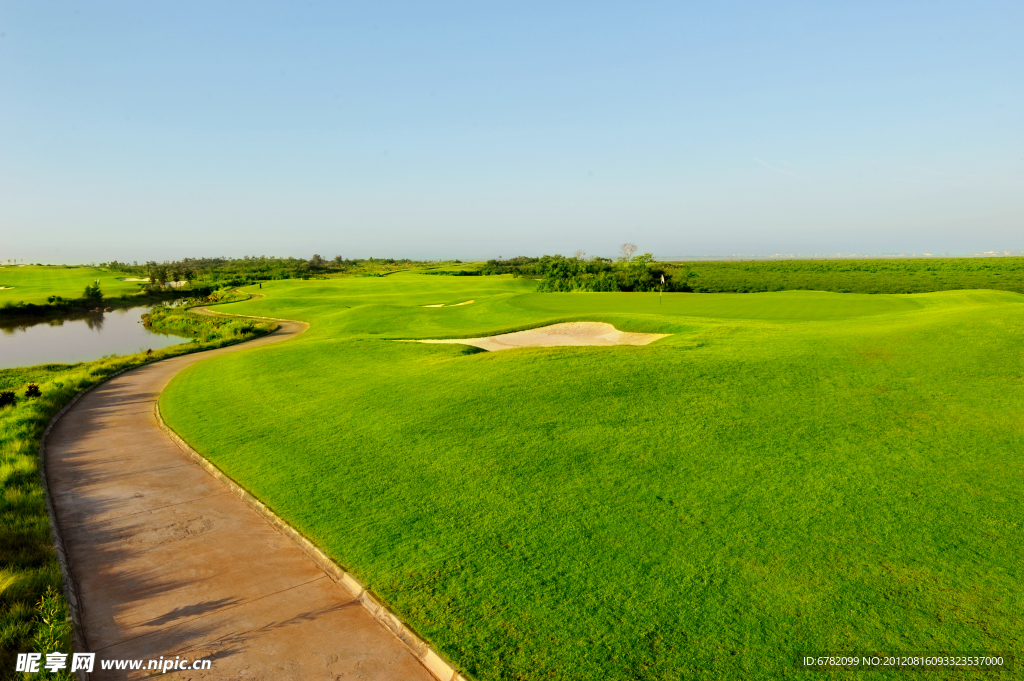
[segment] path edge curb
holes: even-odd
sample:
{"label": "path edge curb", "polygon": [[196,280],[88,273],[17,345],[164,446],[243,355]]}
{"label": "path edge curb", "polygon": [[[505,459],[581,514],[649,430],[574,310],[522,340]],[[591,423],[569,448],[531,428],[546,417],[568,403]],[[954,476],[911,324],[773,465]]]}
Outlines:
{"label": "path edge curb", "polygon": [[300,532],[224,473],[214,464],[195,450],[163,421],[157,400],[154,404],[154,414],[159,427],[186,455],[263,517],[271,526],[290,539],[332,579],[351,593],[365,610],[396,637],[438,681],[469,681],[454,666],[410,629],[397,615],[392,612],[354,576],[346,571]]}

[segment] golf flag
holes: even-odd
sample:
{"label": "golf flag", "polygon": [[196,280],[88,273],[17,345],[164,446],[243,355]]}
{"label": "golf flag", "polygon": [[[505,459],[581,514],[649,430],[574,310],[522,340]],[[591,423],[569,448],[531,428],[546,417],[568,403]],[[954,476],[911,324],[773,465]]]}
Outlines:
{"label": "golf flag", "polygon": [[663,273],[661,276],[661,284],[664,285],[665,283],[665,279]]}

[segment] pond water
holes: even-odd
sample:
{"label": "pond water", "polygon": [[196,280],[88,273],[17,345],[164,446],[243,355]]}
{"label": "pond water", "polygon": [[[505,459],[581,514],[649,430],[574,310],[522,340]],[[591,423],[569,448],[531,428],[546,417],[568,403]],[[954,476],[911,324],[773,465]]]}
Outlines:
{"label": "pond water", "polygon": [[156,333],[145,328],[140,318],[149,308],[139,307],[108,312],[92,312],[71,318],[36,320],[20,320],[16,322],[0,322],[0,368],[6,368],[47,363],[71,363],[97,359],[110,354],[127,354],[149,349],[158,349],[189,341],[182,337]]}

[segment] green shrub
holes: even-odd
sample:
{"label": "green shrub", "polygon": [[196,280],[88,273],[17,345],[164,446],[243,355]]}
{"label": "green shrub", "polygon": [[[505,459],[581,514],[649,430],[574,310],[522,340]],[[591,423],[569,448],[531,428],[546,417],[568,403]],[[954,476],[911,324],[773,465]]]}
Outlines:
{"label": "green shrub", "polygon": [[92,284],[85,287],[83,295],[83,298],[91,303],[98,303],[102,302],[103,297],[98,280]]}

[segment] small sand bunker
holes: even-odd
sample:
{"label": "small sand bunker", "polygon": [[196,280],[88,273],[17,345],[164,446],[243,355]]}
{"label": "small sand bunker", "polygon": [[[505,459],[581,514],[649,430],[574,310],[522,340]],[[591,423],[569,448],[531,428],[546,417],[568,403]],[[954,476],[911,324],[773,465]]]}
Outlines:
{"label": "small sand bunker", "polygon": [[529,330],[487,337],[458,339],[422,340],[417,342],[427,343],[471,345],[489,351],[496,351],[527,347],[586,346],[645,345],[671,334],[655,334],[623,332],[616,329],[611,324],[594,322],[572,322],[556,324]]}
{"label": "small sand bunker", "polygon": [[[471,300],[451,305],[448,305],[448,307],[461,306],[471,304],[475,302],[475,300]],[[444,304],[433,304],[429,305],[424,305],[420,307],[437,308],[444,307]]]}

